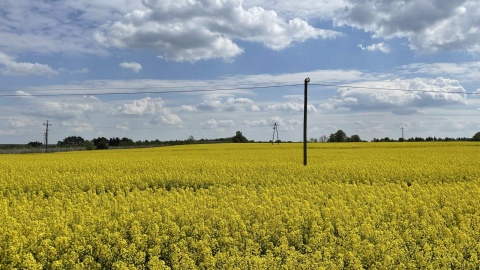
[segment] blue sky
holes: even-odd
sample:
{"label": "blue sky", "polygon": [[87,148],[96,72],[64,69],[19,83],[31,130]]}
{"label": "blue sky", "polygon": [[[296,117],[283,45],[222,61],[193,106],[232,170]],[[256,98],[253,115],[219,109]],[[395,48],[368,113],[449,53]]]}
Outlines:
{"label": "blue sky", "polygon": [[271,140],[273,123],[278,123],[280,140],[302,141],[303,101],[303,79],[310,77],[308,104],[308,137],[317,138],[343,129],[348,135],[358,134],[364,140],[383,137],[400,138],[402,126],[406,137],[472,137],[480,128],[480,63],[480,2],[471,0],[453,1],[392,1],[370,0],[360,1],[306,0],[302,1],[210,0],[171,0],[27,1],[6,0],[0,3],[0,143],[27,143],[31,141],[43,141],[44,122],[51,122],[49,142],[54,143],[68,136],[81,136],[88,140],[98,137],[128,137],[134,140],[181,140],[193,135],[196,139],[230,137],[239,129],[250,140]]}

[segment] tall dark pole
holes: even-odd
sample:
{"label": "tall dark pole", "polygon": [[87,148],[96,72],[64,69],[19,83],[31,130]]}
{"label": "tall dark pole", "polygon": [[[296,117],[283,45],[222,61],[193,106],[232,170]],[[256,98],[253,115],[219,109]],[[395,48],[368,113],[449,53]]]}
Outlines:
{"label": "tall dark pole", "polygon": [[48,151],[48,131],[49,131],[48,127],[52,125],[48,123],[48,119],[46,125],[45,123],[42,125],[46,126],[45,137],[45,153],[49,152]]}
{"label": "tall dark pole", "polygon": [[308,165],[307,164],[307,88],[309,81],[310,83],[310,78],[306,78],[304,82],[304,121],[303,140],[303,146],[304,162],[304,166]]}

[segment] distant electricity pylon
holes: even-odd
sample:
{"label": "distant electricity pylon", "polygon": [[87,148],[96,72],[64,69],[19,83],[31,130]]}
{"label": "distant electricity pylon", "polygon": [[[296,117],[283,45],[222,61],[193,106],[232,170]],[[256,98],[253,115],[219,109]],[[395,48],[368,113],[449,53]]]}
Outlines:
{"label": "distant electricity pylon", "polygon": [[47,123],[42,124],[47,127],[46,128],[44,135],[45,135],[45,153],[49,152],[48,151],[48,136],[49,126],[53,125],[51,124],[49,124],[47,119]]}
{"label": "distant electricity pylon", "polygon": [[280,141],[279,139],[278,132],[278,127],[276,121],[274,124],[273,130],[272,145],[274,144],[275,140],[275,133],[277,136],[277,141],[278,145]]}
{"label": "distant electricity pylon", "polygon": [[401,128],[402,132],[402,140],[404,140],[404,129],[406,129],[402,126]]}

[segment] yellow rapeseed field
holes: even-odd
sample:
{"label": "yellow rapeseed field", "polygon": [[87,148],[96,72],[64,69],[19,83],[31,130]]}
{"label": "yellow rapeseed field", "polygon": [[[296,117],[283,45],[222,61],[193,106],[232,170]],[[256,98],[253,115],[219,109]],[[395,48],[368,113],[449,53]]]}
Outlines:
{"label": "yellow rapeseed field", "polygon": [[0,269],[332,269],[477,269],[480,264],[480,143],[468,142],[404,143],[309,143],[309,165],[303,167],[302,144],[228,144],[180,146],[159,148],[14,155],[0,155]]}

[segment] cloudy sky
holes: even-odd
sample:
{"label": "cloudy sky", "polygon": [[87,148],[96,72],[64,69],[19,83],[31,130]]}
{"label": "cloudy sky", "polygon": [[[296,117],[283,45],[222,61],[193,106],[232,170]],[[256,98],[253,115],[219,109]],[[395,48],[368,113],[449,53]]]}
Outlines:
{"label": "cloudy sky", "polygon": [[1,0],[0,5],[0,144],[42,141],[46,120],[51,124],[49,142],[54,143],[68,136],[81,136],[88,140],[98,137],[127,137],[136,140],[183,140],[192,135],[197,139],[233,136],[238,129],[249,139],[269,141],[273,135],[273,123],[278,123],[280,140],[302,141],[303,103],[303,82],[308,76],[311,80],[308,90],[308,137],[317,138],[343,129],[348,135],[358,134],[364,140],[387,137],[398,139],[404,126],[406,136],[470,137],[480,130],[480,2],[475,0],[361,0],[261,0],[72,0],[66,1],[34,0]]}

